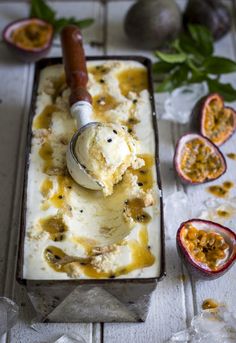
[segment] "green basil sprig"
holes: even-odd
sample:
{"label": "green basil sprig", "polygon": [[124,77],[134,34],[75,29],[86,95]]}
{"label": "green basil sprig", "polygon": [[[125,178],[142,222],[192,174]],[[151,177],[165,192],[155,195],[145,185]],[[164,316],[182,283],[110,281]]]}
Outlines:
{"label": "green basil sprig", "polygon": [[30,17],[36,17],[40,19],[44,20],[52,24],[56,33],[60,32],[61,29],[65,26],[71,24],[78,26],[80,28],[84,28],[90,26],[94,21],[94,19],[90,18],[86,18],[81,20],[77,20],[75,17],[64,18],[66,17],[57,18],[56,15],[56,11],[55,11],[43,0],[31,0]]}
{"label": "green basil sprig", "polygon": [[230,102],[236,100],[236,89],[229,83],[226,84],[221,82],[220,78],[222,74],[236,72],[236,62],[227,58],[213,55],[214,51],[213,38],[208,29],[200,25],[188,25],[188,33],[183,33],[172,43],[170,52],[156,51],[155,54],[160,60],[153,65],[154,74],[158,79],[161,75],[161,81],[155,90],[158,92],[171,91],[178,87],[193,83],[197,83],[206,82],[210,92],[217,92],[221,94],[225,100]]}

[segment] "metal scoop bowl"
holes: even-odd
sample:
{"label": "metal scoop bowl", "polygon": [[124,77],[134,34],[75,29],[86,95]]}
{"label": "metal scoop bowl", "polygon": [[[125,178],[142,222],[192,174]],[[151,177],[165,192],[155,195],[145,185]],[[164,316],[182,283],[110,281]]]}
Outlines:
{"label": "metal scoop bowl", "polygon": [[104,186],[98,181],[93,178],[86,169],[86,168],[87,167],[80,163],[79,159],[75,153],[75,148],[77,140],[80,134],[89,127],[92,126],[97,126],[97,122],[91,122],[81,127],[73,136],[68,146],[66,155],[67,165],[68,170],[73,179],[79,184],[84,187],[93,190],[101,190]]}

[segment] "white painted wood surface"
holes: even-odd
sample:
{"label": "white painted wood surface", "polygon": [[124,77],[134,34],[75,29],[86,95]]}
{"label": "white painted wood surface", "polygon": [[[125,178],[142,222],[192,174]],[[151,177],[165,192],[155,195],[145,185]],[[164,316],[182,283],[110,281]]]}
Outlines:
{"label": "white painted wood surface", "polygon": [[[18,62],[1,41],[0,46],[0,126],[0,230],[1,234],[0,247],[0,294],[15,298],[20,307],[21,313],[18,323],[6,337],[2,338],[2,342],[19,343],[50,343],[64,333],[72,332],[79,334],[89,343],[119,343],[135,341],[137,343],[164,343],[174,332],[184,329],[189,323],[193,315],[199,311],[203,298],[212,297],[228,304],[232,309],[236,307],[236,289],[235,266],[227,274],[217,281],[205,282],[192,280],[188,275],[176,253],[175,242],[174,238],[166,240],[166,254],[167,276],[163,281],[159,283],[153,295],[149,316],[145,324],[38,324],[35,331],[29,326],[33,316],[32,308],[22,287],[16,284],[14,280],[14,265],[18,227],[18,216],[20,208],[20,196],[19,191],[22,180],[22,169],[24,153],[26,125],[32,86],[33,65]],[[76,15],[79,19],[90,15],[96,19],[95,25],[84,31],[85,49],[87,54],[139,54],[154,58],[150,52],[138,50],[130,44],[123,32],[123,20],[126,12],[133,2],[128,0],[104,2],[84,0],[80,1],[53,1],[52,4],[60,15]],[[175,141],[187,128],[183,126],[164,121],[159,121],[160,155],[164,198],[178,189],[183,189],[187,193],[189,201],[194,209],[200,208],[205,200],[211,197],[206,191],[206,185],[194,187],[183,187],[177,179],[172,167],[172,161]],[[27,16],[27,4],[23,1],[0,1],[0,31],[10,21]],[[235,58],[236,45],[234,33],[231,33],[215,45],[217,53],[228,57]],[[219,184],[223,180],[230,180],[236,182],[236,162],[227,159],[229,166],[227,173],[214,184]],[[235,136],[221,148],[224,153],[236,152],[236,136]],[[59,40],[56,40],[50,56],[61,56]],[[235,75],[226,76],[224,81],[230,80],[236,87],[236,79]],[[91,46],[90,41],[104,44]],[[180,0],[179,2],[182,8],[185,2]],[[176,228],[180,224],[176,219]],[[236,222],[232,228],[236,230]],[[236,188],[230,193],[235,194]]]}

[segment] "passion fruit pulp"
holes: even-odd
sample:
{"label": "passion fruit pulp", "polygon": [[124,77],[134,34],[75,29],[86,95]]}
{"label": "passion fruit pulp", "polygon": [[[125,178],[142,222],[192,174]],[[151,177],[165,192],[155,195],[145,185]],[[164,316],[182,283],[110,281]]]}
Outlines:
{"label": "passion fruit pulp", "polygon": [[187,183],[195,184],[199,184],[214,180],[218,178],[225,173],[226,169],[226,163],[225,159],[223,155],[217,147],[208,139],[199,134],[195,133],[190,133],[181,137],[177,143],[174,158],[174,165],[177,173],[182,180]]}
{"label": "passion fruit pulp", "polygon": [[215,279],[221,276],[232,267],[236,259],[236,235],[232,230],[217,223],[211,221],[196,219],[191,219],[182,223],[178,229],[176,238],[178,251],[188,270],[196,277],[206,279]]}
{"label": "passion fruit pulp", "polygon": [[6,26],[4,30],[2,35],[3,39],[8,46],[21,60],[30,62],[38,60],[43,57],[49,52],[51,45],[53,37],[53,28],[51,24],[43,20],[36,18],[28,18],[26,19],[18,20],[13,22]]}
{"label": "passion fruit pulp", "polygon": [[193,127],[197,128],[202,135],[212,141],[215,145],[220,146],[232,136],[236,129],[236,113],[233,108],[224,106],[224,99],[217,93],[212,93],[202,98],[195,106],[193,110],[192,117],[192,121]]}

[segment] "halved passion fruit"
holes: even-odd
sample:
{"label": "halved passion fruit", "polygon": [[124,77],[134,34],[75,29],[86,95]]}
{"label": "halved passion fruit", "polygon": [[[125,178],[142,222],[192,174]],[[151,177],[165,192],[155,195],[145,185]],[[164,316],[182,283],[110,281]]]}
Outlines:
{"label": "halved passion fruit", "polygon": [[10,23],[4,30],[2,35],[4,40],[11,49],[21,60],[28,61],[32,62],[38,60],[44,56],[48,53],[51,46],[52,41],[53,37],[53,26],[49,23],[37,18],[27,18]]}
{"label": "halved passion fruit", "polygon": [[229,107],[225,107],[223,98],[217,93],[212,93],[202,98],[193,109],[193,120],[194,126],[196,126],[201,134],[211,140],[215,145],[219,146],[229,139],[236,129],[236,113],[234,109]]}
{"label": "halved passion fruit", "polygon": [[226,170],[226,162],[224,157],[218,148],[208,139],[199,134],[195,133],[190,133],[181,137],[177,144],[175,152],[174,161],[175,168],[180,178],[185,182],[193,184],[198,184],[214,180],[220,177]]}
{"label": "halved passion fruit", "polygon": [[177,232],[177,248],[180,255],[189,271],[196,277],[206,279],[214,279],[223,275],[234,263],[236,259],[236,234],[231,230],[217,223],[205,220],[195,219],[191,219],[181,224],[181,225]]}

